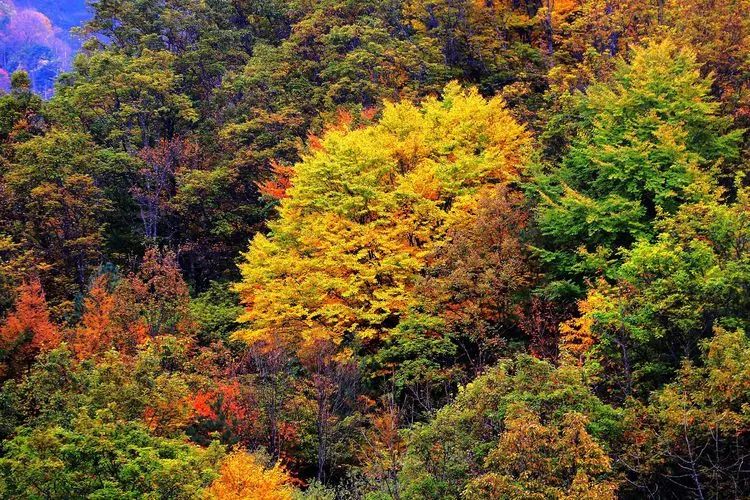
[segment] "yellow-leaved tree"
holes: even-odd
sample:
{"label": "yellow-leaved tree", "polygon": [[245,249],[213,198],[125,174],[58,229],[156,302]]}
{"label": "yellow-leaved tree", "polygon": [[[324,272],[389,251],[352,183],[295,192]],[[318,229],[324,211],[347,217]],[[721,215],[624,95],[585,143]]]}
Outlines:
{"label": "yellow-leaved tree", "polygon": [[356,404],[357,362],[355,355],[373,355],[411,309],[420,302],[417,286],[430,257],[449,240],[450,229],[476,214],[479,200],[487,192],[516,178],[525,162],[530,139],[526,130],[513,119],[500,98],[486,100],[475,90],[465,90],[455,83],[446,86],[442,99],[429,98],[419,106],[410,103],[386,104],[378,123],[354,129],[350,120],[329,129],[322,138],[310,140],[310,150],[295,167],[280,204],[278,219],[270,224],[269,235],[256,235],[240,267],[243,278],[236,288],[246,309],[240,320],[245,326],[236,336],[262,352],[291,352],[310,373],[309,395],[315,400],[317,444],[317,479],[323,481],[330,462],[332,445],[342,412]]}
{"label": "yellow-leaved tree", "polygon": [[330,128],[295,167],[291,182],[279,209],[280,218],[270,224],[270,234],[255,236],[240,268],[244,279],[236,286],[247,312],[240,318],[245,327],[237,336],[249,343],[262,342],[280,343],[298,354],[303,361],[319,352],[321,342],[337,346],[338,354],[346,356],[351,344],[369,348],[386,337],[409,307],[417,302],[413,288],[430,254],[445,241],[448,229],[471,215],[483,190],[514,180],[526,161],[530,138],[524,127],[515,121],[500,98],[484,99],[475,89],[465,90],[453,82],[445,88],[442,99],[430,98],[418,106],[407,102],[386,105],[377,124],[355,129],[348,125]]}

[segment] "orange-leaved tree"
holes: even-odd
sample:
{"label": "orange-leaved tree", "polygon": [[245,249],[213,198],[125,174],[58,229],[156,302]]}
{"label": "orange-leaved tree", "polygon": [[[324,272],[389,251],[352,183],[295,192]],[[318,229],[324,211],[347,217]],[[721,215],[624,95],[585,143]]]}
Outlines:
{"label": "orange-leaved tree", "polygon": [[291,478],[283,468],[277,464],[269,468],[264,466],[257,456],[249,454],[242,450],[237,450],[229,455],[225,460],[220,470],[220,475],[207,490],[206,498],[212,500],[228,500],[232,499],[255,500],[289,500],[293,498],[294,489],[291,485]]}
{"label": "orange-leaved tree", "polygon": [[104,274],[95,279],[84,301],[84,313],[78,326],[73,332],[72,346],[79,359],[85,359],[107,351],[113,348],[122,354],[134,355],[137,347],[146,339],[146,329],[142,322],[132,321],[133,310],[129,306],[126,287],[113,285],[111,276]]}
{"label": "orange-leaved tree", "polygon": [[51,321],[49,311],[43,290],[39,281],[34,279],[21,285],[18,289],[18,297],[14,309],[8,316],[0,328],[0,354],[2,358],[2,370],[4,376],[13,376],[28,368],[38,354],[53,349],[63,340],[59,328]]}

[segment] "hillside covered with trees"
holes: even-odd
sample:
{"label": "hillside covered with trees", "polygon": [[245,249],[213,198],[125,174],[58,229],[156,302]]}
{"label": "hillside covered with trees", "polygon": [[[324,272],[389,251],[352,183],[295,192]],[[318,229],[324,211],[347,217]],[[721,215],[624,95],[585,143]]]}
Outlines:
{"label": "hillside covered with trees", "polygon": [[[77,30],[83,46],[70,70],[59,77],[49,100],[34,94],[33,74],[17,70],[0,96],[0,499],[515,499],[748,498],[750,491],[750,135],[750,0],[89,0],[91,18]],[[17,13],[0,9],[0,43],[10,43],[8,25]]]}

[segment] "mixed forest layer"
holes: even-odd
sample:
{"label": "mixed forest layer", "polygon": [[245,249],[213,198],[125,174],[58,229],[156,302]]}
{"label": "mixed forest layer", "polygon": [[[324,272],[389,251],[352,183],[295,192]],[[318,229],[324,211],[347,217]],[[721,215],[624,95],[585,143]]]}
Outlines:
{"label": "mixed forest layer", "polygon": [[14,72],[0,102],[0,497],[11,499],[518,499],[741,498],[750,496],[750,182],[750,0],[89,0],[92,18],[78,29],[83,45],[71,69],[56,80],[54,95],[45,101],[34,92],[34,74]]}

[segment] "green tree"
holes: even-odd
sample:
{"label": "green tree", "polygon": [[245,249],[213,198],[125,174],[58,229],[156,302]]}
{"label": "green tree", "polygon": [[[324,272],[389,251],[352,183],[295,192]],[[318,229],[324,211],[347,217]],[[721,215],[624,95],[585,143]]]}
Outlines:
{"label": "green tree", "polygon": [[582,132],[559,168],[535,178],[543,199],[538,209],[537,219],[543,240],[539,253],[551,270],[548,293],[582,295],[582,279],[601,275],[609,277],[616,268],[620,249],[627,249],[639,238],[654,236],[653,221],[661,214],[673,213],[683,202],[695,200],[696,192],[686,189],[723,162],[736,161],[741,131],[727,132],[732,121],[718,114],[718,106],[709,96],[711,81],[701,77],[694,53],[689,48],[681,48],[668,38],[634,50],[631,64],[621,62],[610,83],[597,84],[588,89],[581,111],[584,118]]}
{"label": "green tree", "polygon": [[444,498],[465,495],[471,498],[515,498],[540,494],[544,497],[561,498],[587,489],[611,496],[616,486],[607,451],[622,436],[621,412],[601,402],[589,389],[583,370],[570,366],[556,367],[522,354],[515,360],[503,362],[461,389],[454,402],[439,410],[428,423],[415,425],[410,439],[403,472],[404,496],[408,498]]}
{"label": "green tree", "polygon": [[750,224],[750,207],[747,189],[740,189],[736,201],[727,204],[711,184],[692,187],[703,192],[697,196],[704,201],[682,205],[676,213],[657,222],[655,228],[660,232],[654,241],[641,240],[623,255],[623,262],[616,274],[614,285],[602,281],[590,290],[581,307],[582,315],[564,327],[563,349],[606,369],[608,375],[605,383],[623,393],[644,395],[668,380],[684,358],[697,360],[699,342],[710,335],[715,326],[747,328],[750,324],[748,293],[750,289],[750,253],[747,246]]}
{"label": "green tree", "polygon": [[79,55],[75,61],[74,70],[61,83],[49,107],[49,114],[57,121],[89,132],[97,143],[134,154],[138,148],[152,146],[161,138],[169,139],[198,118],[191,101],[180,89],[180,77],[174,69],[175,56],[168,51],[144,49],[136,58],[110,51],[96,51]]}
{"label": "green tree", "polygon": [[55,498],[132,498],[185,499],[200,498],[203,490],[217,475],[218,463],[224,451],[217,446],[204,450],[179,439],[153,437],[142,424],[117,422],[106,409],[93,418],[84,414],[75,417],[68,428],[57,426],[21,430],[10,440],[4,443],[4,454],[0,461],[0,490],[5,498],[32,499]]}

